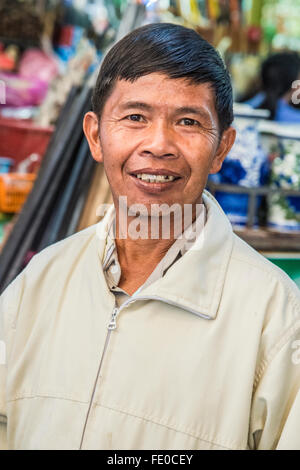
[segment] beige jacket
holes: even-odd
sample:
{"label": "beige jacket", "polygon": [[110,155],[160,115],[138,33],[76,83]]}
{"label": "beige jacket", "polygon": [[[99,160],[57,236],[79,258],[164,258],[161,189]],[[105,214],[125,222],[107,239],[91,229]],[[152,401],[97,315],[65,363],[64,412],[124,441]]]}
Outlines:
{"label": "beige jacket", "polygon": [[296,285],[280,270],[257,253],[234,234],[226,217],[212,196],[206,192],[203,197],[208,212],[203,238],[197,249],[191,249],[170,268],[165,276],[130,298],[118,309],[105,281],[102,268],[104,241],[97,236],[97,228],[105,234],[106,220],[48,248],[35,257],[1,297],[1,317],[0,340],[6,343],[6,364],[0,366],[0,416],[2,431],[1,446],[15,449],[300,449],[300,295]]}

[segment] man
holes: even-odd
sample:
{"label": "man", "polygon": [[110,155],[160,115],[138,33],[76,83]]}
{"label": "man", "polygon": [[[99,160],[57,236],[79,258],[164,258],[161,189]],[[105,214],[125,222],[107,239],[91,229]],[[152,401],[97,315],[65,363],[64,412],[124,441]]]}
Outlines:
{"label": "man", "polygon": [[[209,173],[217,173],[234,142],[235,133],[232,127],[232,94],[229,76],[217,52],[193,30],[170,24],[151,24],[133,31],[111,49],[103,62],[93,96],[93,110],[84,117],[84,128],[94,160],[103,162],[115,202],[100,223],[49,247],[35,257],[4,293],[1,300],[2,341],[6,348],[6,361],[1,367],[1,393],[2,445],[17,449],[275,449],[300,448],[300,353],[300,305],[298,289],[285,273],[271,264],[235,235],[228,220],[216,201],[204,188]],[[189,208],[189,223],[179,217]]]}

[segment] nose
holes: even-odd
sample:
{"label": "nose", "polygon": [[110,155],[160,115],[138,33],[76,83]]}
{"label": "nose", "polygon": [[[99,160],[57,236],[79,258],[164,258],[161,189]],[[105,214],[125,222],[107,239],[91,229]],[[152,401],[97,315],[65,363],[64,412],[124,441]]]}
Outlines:
{"label": "nose", "polygon": [[143,156],[152,156],[158,158],[177,158],[178,152],[176,148],[174,132],[167,123],[161,120],[151,124],[151,125],[146,131],[146,135],[140,147],[140,154]]}

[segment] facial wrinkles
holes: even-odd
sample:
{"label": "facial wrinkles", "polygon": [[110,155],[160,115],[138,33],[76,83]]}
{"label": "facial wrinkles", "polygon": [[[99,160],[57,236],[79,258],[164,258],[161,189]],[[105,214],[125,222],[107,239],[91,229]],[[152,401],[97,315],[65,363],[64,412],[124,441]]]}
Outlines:
{"label": "facial wrinkles", "polygon": [[[184,80],[182,84],[176,84],[176,88],[172,88],[173,82],[169,79],[171,87],[170,91],[164,82],[169,78],[163,77],[154,92],[152,83],[143,83],[141,89],[141,95],[138,88],[133,93],[129,93],[125,85],[125,91],[126,101],[124,99],[124,91],[121,84],[118,95],[116,95],[114,101],[106,111],[101,124],[103,124],[102,129],[107,127],[108,131],[112,131],[116,138],[125,139],[127,150],[127,156],[126,160],[135,152],[142,143],[149,126],[153,124],[160,126],[165,120],[168,127],[168,133],[173,128],[171,124],[184,117],[196,120],[200,122],[200,127],[195,127],[195,131],[184,125],[178,126],[174,126],[174,141],[181,155],[187,152],[195,153],[195,148],[205,146],[209,153],[215,152],[218,146],[218,130],[216,117],[211,111],[209,105],[212,101],[209,90],[202,89],[206,99],[201,104],[208,117],[208,119],[200,118],[196,115],[182,115],[174,116],[174,109],[180,107],[193,104],[197,102],[197,90],[191,90],[190,96],[184,103],[178,98],[182,87],[186,90],[186,83]],[[147,102],[147,89],[149,89],[149,96],[151,96],[151,104],[155,106],[150,113],[139,109],[131,109],[120,111],[118,105],[123,102],[131,101],[143,101]],[[125,117],[131,114],[137,114],[146,115],[146,122],[148,119],[148,124],[134,126],[134,124],[126,122]],[[162,92],[166,90],[167,96],[161,99]],[[132,134],[132,144],[128,146],[128,140]],[[101,137],[105,137],[105,130]],[[201,161],[201,150],[199,156]],[[207,145],[212,148],[207,149]],[[214,110],[214,103],[212,107]]]}
{"label": "facial wrinkles", "polygon": [[[186,155],[195,155],[195,163],[197,166],[203,164],[201,156],[202,152],[208,153],[213,157],[217,147],[217,137],[214,131],[209,132],[200,128],[196,133],[187,132],[187,135],[183,135],[179,132],[173,139],[174,144],[169,148],[166,149],[175,155],[180,167],[179,169],[182,174],[185,174],[188,179],[191,173],[190,164],[186,162]],[[112,127],[117,138],[125,137],[126,147],[126,152],[122,157],[121,168],[119,169],[123,172],[129,169],[135,169],[140,163],[138,153],[144,146],[147,150],[147,136],[139,129],[129,146],[124,134],[124,129],[119,124],[118,119],[113,117],[106,120],[107,124]],[[164,115],[157,119],[155,125],[160,126],[164,126]],[[118,169],[118,163],[111,160],[110,164],[111,170]],[[105,136],[105,126],[102,126],[102,140]],[[167,137],[172,140],[172,133]],[[172,125],[170,128],[167,132],[172,132]],[[109,152],[109,147],[106,147],[107,152]],[[125,150],[123,146],[122,152]]]}
{"label": "facial wrinkles", "polygon": [[[134,134],[134,138],[138,140],[143,138],[150,128],[154,126],[162,131],[170,133],[174,132],[174,136],[169,136],[175,138],[179,142],[193,141],[200,137],[207,139],[212,146],[218,136],[218,131],[213,122],[213,117],[208,109],[207,111],[210,118],[203,118],[191,113],[189,114],[179,113],[167,103],[158,102],[151,112],[144,112],[138,109],[132,109],[121,112],[115,108],[114,115],[110,118],[104,120],[117,135],[127,134],[129,136]],[[126,116],[131,114],[141,114],[144,119],[144,121],[134,123],[134,121],[126,120]],[[186,126],[182,124],[178,124],[178,121],[182,121],[184,118],[199,121],[199,125],[195,124],[190,126]]]}

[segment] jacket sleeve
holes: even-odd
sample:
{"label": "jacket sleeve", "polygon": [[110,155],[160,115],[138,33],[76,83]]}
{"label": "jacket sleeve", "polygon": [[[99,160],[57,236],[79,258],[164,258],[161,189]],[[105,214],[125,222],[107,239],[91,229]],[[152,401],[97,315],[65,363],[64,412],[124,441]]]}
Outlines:
{"label": "jacket sleeve", "polygon": [[[250,424],[249,445],[250,449],[266,450],[275,449],[282,450],[295,449],[300,450],[300,319],[298,314],[299,310],[295,307],[293,324],[283,332],[280,338],[269,351],[268,357],[263,360],[257,374],[252,402]],[[284,318],[285,311],[280,315]]]}
{"label": "jacket sleeve", "polygon": [[7,385],[9,370],[9,356],[13,343],[17,315],[19,310],[22,288],[23,288],[22,275],[19,275],[6,289],[0,297],[0,450],[4,450],[8,449],[7,434],[7,400],[6,396],[7,392]]}

